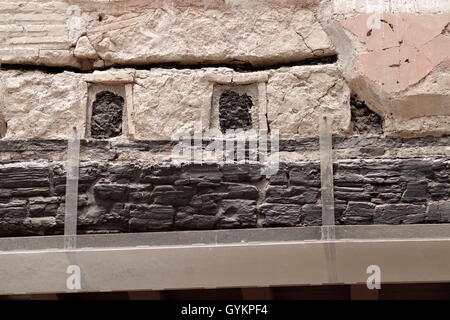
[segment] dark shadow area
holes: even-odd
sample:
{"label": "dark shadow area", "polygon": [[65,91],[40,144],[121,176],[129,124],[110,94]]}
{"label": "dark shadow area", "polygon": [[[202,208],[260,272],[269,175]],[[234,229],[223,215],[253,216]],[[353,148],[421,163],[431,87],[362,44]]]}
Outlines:
{"label": "dark shadow area", "polygon": [[[112,67],[116,69],[127,68],[133,68],[139,70],[148,70],[152,68],[181,69],[191,69],[214,68],[224,67],[233,69],[236,71],[242,71],[246,72],[276,69],[283,67],[301,66],[308,65],[317,65],[332,64],[336,63],[338,59],[338,55],[329,55],[331,56],[315,57],[296,61],[272,63],[268,62],[266,64],[257,66],[253,65],[249,62],[240,60],[227,61],[214,63],[215,62],[210,62],[183,64],[179,62],[154,63],[142,64],[116,64],[101,68],[95,68],[95,70],[106,70]],[[61,67],[26,64],[6,64],[2,63],[2,70],[40,71],[45,73],[52,74],[62,73],[68,71],[79,73],[91,73],[93,69],[85,70],[73,67]]]}
{"label": "dark shadow area", "polygon": [[227,130],[234,130],[239,129],[248,130],[252,128],[251,109],[253,105],[253,102],[250,96],[246,94],[239,95],[239,94],[231,90],[225,90],[221,95],[219,102],[219,116],[220,126],[222,133],[226,133]]}
{"label": "dark shadow area", "polygon": [[370,290],[364,285],[333,285],[311,286],[295,286],[243,288],[199,289],[155,291],[116,292],[100,293],[47,294],[43,295],[30,295],[0,296],[0,300],[450,300],[450,283],[419,283],[415,284],[406,283],[402,284],[382,284],[380,290]]}
{"label": "dark shadow area", "polygon": [[351,107],[352,126],[352,130],[354,134],[363,134],[379,135],[383,134],[383,121],[381,117],[377,114],[368,108],[365,102],[360,100],[357,95],[353,94],[350,101]]}
{"label": "dark shadow area", "polygon": [[102,91],[96,95],[96,98],[92,105],[91,134],[92,138],[99,139],[106,139],[119,136],[122,134],[122,121],[124,102],[124,98],[108,91]]}

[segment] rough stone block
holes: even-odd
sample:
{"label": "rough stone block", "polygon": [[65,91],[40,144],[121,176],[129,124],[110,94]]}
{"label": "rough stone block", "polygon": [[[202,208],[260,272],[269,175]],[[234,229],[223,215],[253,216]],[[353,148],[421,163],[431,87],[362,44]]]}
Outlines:
{"label": "rough stone block", "polygon": [[[98,55],[109,63],[159,63],[163,62],[194,63],[202,62],[213,63],[229,63],[241,61],[257,65],[298,60],[316,56],[325,56],[333,53],[329,40],[311,9],[296,7],[282,6],[274,9],[265,1],[251,5],[233,2],[217,7],[209,7],[209,0],[207,8],[191,3],[181,8],[166,3],[163,10],[141,5],[136,8],[137,16],[130,19],[124,12],[108,15],[100,22],[91,19],[87,35]],[[82,4],[81,9],[86,11],[86,5]],[[111,11],[111,8],[105,8],[103,12]],[[195,32],[185,32],[185,30],[195,30]]]}
{"label": "rough stone block", "polygon": [[218,223],[218,226],[227,227],[235,226],[239,228],[251,228],[256,227],[257,221],[257,209],[255,201],[243,200],[223,200],[221,203],[222,211],[223,215]]}
{"label": "rough stone block", "polygon": [[228,182],[256,182],[262,180],[261,172],[261,168],[256,165],[249,165],[246,164],[242,165],[224,165],[222,168],[223,177],[223,181]]}
{"label": "rough stone block", "polygon": [[288,179],[286,171],[279,169],[277,173],[271,176],[270,177],[269,182],[270,180],[270,185],[287,185],[288,183]]}
{"label": "rough stone block", "polygon": [[76,58],[85,59],[96,59],[98,56],[95,50],[92,46],[89,40],[86,36],[83,36],[78,39],[76,46],[74,50],[74,55]]}
{"label": "rough stone block", "polygon": [[193,213],[205,215],[216,215],[218,208],[218,202],[222,199],[223,195],[215,193],[207,193],[209,194],[195,195],[189,203],[192,208]]}
{"label": "rough stone block", "polygon": [[139,85],[134,87],[134,95],[135,115],[134,120],[137,139],[169,139],[178,132],[181,134],[192,131],[197,123],[201,123],[201,118],[202,110],[210,105],[210,98],[211,90],[207,81],[203,80],[201,71],[193,70],[157,69],[153,69],[150,71],[138,71],[136,74],[136,81]]}
{"label": "rough stone block", "polygon": [[374,204],[366,202],[349,202],[347,207],[342,216],[341,219],[342,224],[359,225],[367,225],[372,224],[376,206]]}
{"label": "rough stone block", "polygon": [[55,217],[29,217],[25,219],[24,218],[23,225],[27,230],[28,228],[28,232],[32,232],[38,234],[43,235],[57,225],[57,222]]}
{"label": "rough stone block", "polygon": [[303,226],[317,226],[322,225],[322,209],[321,205],[309,204],[305,204],[301,209],[301,217],[300,221]]}
{"label": "rough stone block", "polygon": [[283,68],[271,73],[267,85],[267,99],[268,121],[270,129],[278,129],[281,138],[292,139],[303,137],[318,137],[318,118],[320,114],[326,113],[333,118],[333,131],[337,134],[342,134],[350,130],[350,91],[336,66],[326,65],[324,66],[316,66]]}
{"label": "rough stone block", "polygon": [[385,205],[380,205],[375,208],[374,219],[374,224],[407,224],[420,223],[425,221],[426,213],[426,206],[422,205],[402,204],[389,204]]}
{"label": "rough stone block", "polygon": [[58,209],[62,200],[60,197],[54,197],[44,198],[31,198],[29,201],[29,216],[33,218],[56,216],[58,211]]}
{"label": "rough stone block", "polygon": [[446,183],[431,182],[428,186],[428,191],[431,195],[432,200],[441,200],[445,199],[450,198],[450,183]]}
{"label": "rough stone block", "polygon": [[0,188],[24,188],[45,187],[49,187],[49,172],[48,168],[44,165],[40,165],[37,163],[26,163],[25,163],[0,165]]}
{"label": "rough stone block", "polygon": [[179,230],[210,230],[214,229],[218,218],[215,216],[190,214],[185,212],[178,212],[175,218],[175,228]]}
{"label": "rough stone block", "polygon": [[370,194],[364,192],[364,189],[356,188],[345,188],[346,191],[339,191],[337,190],[342,190],[342,188],[337,188],[336,187],[337,191],[335,191],[335,198],[338,199],[350,201],[370,201],[372,197],[371,196]]}
{"label": "rough stone block", "polygon": [[4,139],[63,139],[72,135],[72,127],[76,126],[79,132],[85,132],[85,111],[87,100],[87,85],[80,76],[70,72],[59,73],[50,75],[39,71],[22,72],[18,71],[2,71],[0,75],[0,80],[4,85],[0,86],[0,94],[5,98],[2,104],[0,100],[0,111],[9,125]]}
{"label": "rough stone block", "polygon": [[304,166],[306,167],[301,167],[293,169],[289,172],[289,180],[292,185],[302,185],[318,187],[320,186],[320,170],[319,166],[315,167],[309,166]]}
{"label": "rough stone block", "polygon": [[128,200],[131,203],[144,203],[151,204],[153,201],[152,190],[152,186],[150,185],[130,185],[129,187]]}
{"label": "rough stone block", "polygon": [[156,186],[153,193],[154,201],[155,204],[181,206],[187,205],[190,201],[192,197],[193,193],[191,189],[186,190],[188,191],[177,190],[171,186]]}
{"label": "rough stone block", "polygon": [[45,197],[50,195],[50,188],[48,187],[30,187],[28,188],[18,188],[0,189],[0,198],[24,197],[34,197],[41,196]]}
{"label": "rough stone block", "polygon": [[108,184],[98,184],[94,186],[94,194],[96,198],[102,201],[125,201],[127,198],[128,190],[128,186],[126,185]]}
{"label": "rough stone block", "polygon": [[265,201],[269,203],[297,204],[316,203],[319,193],[319,191],[315,188],[309,187],[291,187],[289,188],[281,186],[269,186],[266,191],[266,197]]}
{"label": "rough stone block", "polygon": [[424,182],[416,182],[408,183],[406,190],[402,197],[402,201],[405,202],[419,202],[424,201],[428,198],[427,187],[427,183],[426,181]]}
{"label": "rough stone block", "polygon": [[110,69],[105,71],[95,71],[91,73],[84,75],[85,81],[91,83],[95,83],[111,85],[124,84],[130,84],[134,83],[135,73],[134,69]]}
{"label": "rough stone block", "polygon": [[437,223],[446,223],[450,222],[450,201],[435,201],[437,202],[433,202],[429,203],[426,214],[426,219],[424,219],[428,222]]}
{"label": "rough stone block", "polygon": [[173,228],[174,221],[175,215],[175,211],[172,206],[152,205],[148,206],[144,205],[138,205],[131,208],[130,214],[132,217],[129,222],[130,231],[149,231],[168,230]]}
{"label": "rough stone block", "polygon": [[249,185],[233,184],[227,184],[226,187],[227,187],[227,191],[225,193],[224,198],[227,199],[238,199],[257,200],[259,196],[259,192],[257,188],[253,186]]}
{"label": "rough stone block", "polygon": [[292,204],[262,204],[259,209],[261,213],[265,216],[265,227],[295,226],[299,224],[300,220],[301,210],[301,206]]}
{"label": "rough stone block", "polygon": [[6,224],[18,224],[22,223],[23,219],[28,215],[27,202],[24,200],[15,200],[4,203],[0,203],[0,221]]}
{"label": "rough stone block", "polygon": [[[131,183],[139,180],[141,172],[141,166],[135,163],[125,162],[127,163],[113,163],[108,166],[109,179],[113,182],[121,184],[124,183]],[[147,185],[146,187],[151,187],[151,185]]]}

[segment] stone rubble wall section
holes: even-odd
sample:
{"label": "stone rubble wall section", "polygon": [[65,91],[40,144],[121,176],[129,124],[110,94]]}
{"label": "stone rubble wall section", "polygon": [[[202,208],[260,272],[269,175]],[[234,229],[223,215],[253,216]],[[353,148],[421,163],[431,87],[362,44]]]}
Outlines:
{"label": "stone rubble wall section", "polygon": [[0,2],[0,17],[3,22],[0,29],[0,61],[4,63],[88,68],[124,64],[150,64],[167,62],[188,64],[195,63],[249,63],[256,65],[290,62],[312,57],[330,55],[334,53],[330,42],[315,15],[318,1],[271,1],[216,1],[147,1],[125,0],[115,1],[89,0],[36,0],[32,1],[10,0]]}
{"label": "stone rubble wall section", "polygon": [[[370,1],[312,0],[176,0],[172,1],[118,0],[111,1],[95,0],[11,0],[0,2],[0,64],[75,68],[86,70],[128,66],[183,65],[192,69],[200,64],[254,68],[270,68],[281,65],[303,63],[305,59],[338,56],[338,69],[350,90],[384,119],[387,135],[416,136],[450,134],[450,108],[449,83],[450,54],[448,49],[450,38],[450,5],[448,1],[413,0],[409,1],[384,0],[384,14],[374,14],[375,8]],[[288,125],[288,134],[297,134],[298,128]],[[312,130],[306,122],[306,127],[299,135]],[[4,130],[0,122],[0,136]],[[299,120],[296,113],[292,118]],[[308,113],[300,117],[308,118]]]}
{"label": "stone rubble wall section", "polygon": [[[39,71],[0,70],[0,137],[7,139],[66,139],[70,133],[73,125],[77,126],[86,137],[90,121],[89,112],[93,101],[89,94],[89,88],[97,83],[106,89],[118,87],[129,93],[128,102],[130,112],[125,120],[134,133],[123,138],[142,140],[159,140],[170,139],[175,132],[192,130],[199,122],[204,130],[214,129],[213,113],[217,111],[213,105],[213,95],[215,86],[220,84],[239,85],[255,84],[263,110],[253,124],[258,130],[263,124],[280,131],[280,138],[293,139],[318,136],[318,115],[325,113],[333,117],[334,134],[341,135],[352,134],[350,99],[352,91],[335,63],[320,65],[285,67],[263,71],[245,73],[226,68],[179,69],[154,68],[149,70],[119,69],[83,74],[74,72],[50,73]],[[378,112],[383,120],[383,132],[389,136],[424,136],[450,133],[450,125],[447,114],[450,110],[448,92],[440,89],[442,95],[415,89],[410,91],[404,99],[405,105],[398,101],[391,101],[384,106],[396,105],[390,114]],[[434,88],[445,87],[445,77],[436,78],[432,75],[420,84],[432,84]],[[435,105],[428,97],[441,101]],[[358,96],[370,108],[370,103]],[[417,115],[412,118],[406,114]]]}
{"label": "stone rubble wall section", "polygon": [[94,82],[107,86],[123,86],[122,82],[131,82],[132,88],[131,99],[125,97],[127,108],[132,109],[128,122],[134,129],[134,140],[170,140],[175,132],[190,132],[199,124],[204,130],[215,129],[211,122],[212,114],[215,110],[212,106],[214,87],[220,81],[234,85],[241,83],[253,83],[260,77],[266,77],[267,81],[258,85],[259,105],[266,108],[268,112],[261,112],[253,125],[259,123],[268,124],[270,129],[279,129],[281,138],[313,137],[318,135],[318,116],[324,112],[334,116],[334,132],[340,135],[350,132],[350,91],[335,65],[289,67],[253,73],[240,73],[226,68],[182,69],[120,70],[108,72],[95,72],[91,74],[81,74],[70,72],[52,74],[36,71],[17,71],[13,70],[0,72],[0,94],[4,97],[0,104],[0,113],[7,124],[7,131],[4,139],[11,140],[42,139],[66,139],[71,133],[74,125],[84,134],[88,131],[90,100],[87,88]]}
{"label": "stone rubble wall section", "polygon": [[[82,162],[80,171],[78,227],[80,233],[100,233],[243,228],[271,227],[316,226],[321,224],[320,185],[320,167],[318,162],[301,162],[282,165],[279,172],[268,179],[260,175],[260,167],[253,165],[188,165],[179,167],[139,162]],[[447,156],[442,158],[364,160],[358,159],[340,161],[334,164],[336,223],[344,225],[450,223],[450,160]],[[0,165],[0,236],[12,236],[60,234],[63,228],[64,214],[65,175],[64,164],[60,162],[23,162]]]}
{"label": "stone rubble wall section", "polygon": [[6,139],[21,139],[69,137],[72,127],[84,128],[86,120],[86,109],[88,89],[88,85],[81,76],[70,72],[54,74],[47,74],[40,72],[2,71],[0,75],[0,93],[4,98],[0,103],[0,112],[7,124]]}
{"label": "stone rubble wall section", "polygon": [[0,26],[0,63],[7,64],[24,64],[54,66],[62,66],[79,67],[80,65],[73,53],[73,48],[81,34],[81,30],[77,31],[70,25],[78,25],[77,20],[73,18],[72,14],[77,15],[76,10],[72,10],[69,3],[65,1],[23,1],[9,0],[0,2],[0,18],[2,22]]}

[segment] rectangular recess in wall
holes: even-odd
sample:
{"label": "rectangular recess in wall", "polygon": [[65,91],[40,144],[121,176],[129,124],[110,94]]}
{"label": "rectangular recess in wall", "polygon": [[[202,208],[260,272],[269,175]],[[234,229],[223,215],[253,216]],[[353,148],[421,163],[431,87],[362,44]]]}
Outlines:
{"label": "rectangular recess in wall", "polygon": [[258,72],[254,73],[230,73],[222,74],[208,73],[205,78],[211,83],[211,104],[208,111],[203,116],[204,128],[209,130],[226,134],[232,130],[245,132],[254,129],[256,132],[267,129],[266,108],[266,83],[268,79],[267,73],[263,72]]}
{"label": "rectangular recess in wall", "polygon": [[134,76],[129,74],[103,72],[91,74],[86,76],[86,80],[88,83],[88,101],[86,111],[86,138],[101,139],[121,138],[134,139],[133,106],[133,88]]}
{"label": "rectangular recess in wall", "polygon": [[256,84],[250,84],[248,85],[214,85],[212,108],[213,108],[211,122],[215,127],[220,129],[223,134],[230,130],[242,130],[244,131],[258,128],[258,88]]}

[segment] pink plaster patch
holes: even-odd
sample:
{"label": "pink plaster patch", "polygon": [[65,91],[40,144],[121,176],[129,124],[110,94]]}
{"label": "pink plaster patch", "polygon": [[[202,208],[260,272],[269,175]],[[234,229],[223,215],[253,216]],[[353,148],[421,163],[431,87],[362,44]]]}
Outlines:
{"label": "pink plaster patch", "polygon": [[368,52],[360,55],[358,59],[363,75],[374,81],[378,82],[386,92],[396,92],[401,91],[418,82],[425,77],[438,65],[444,61],[450,59],[450,36],[447,29],[450,22],[450,13],[435,15],[420,15],[404,13],[379,15],[363,14],[341,20],[341,25],[356,36],[360,42],[365,44]]}

